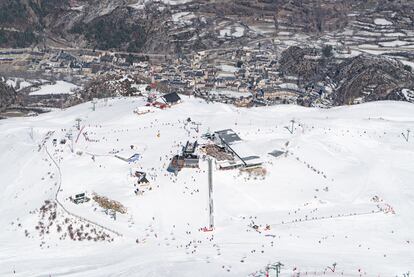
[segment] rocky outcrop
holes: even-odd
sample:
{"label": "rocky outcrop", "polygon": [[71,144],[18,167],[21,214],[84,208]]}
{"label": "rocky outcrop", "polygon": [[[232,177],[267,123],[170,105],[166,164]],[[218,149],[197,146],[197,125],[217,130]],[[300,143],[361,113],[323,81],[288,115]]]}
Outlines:
{"label": "rocky outcrop", "polygon": [[92,47],[105,50],[110,49],[118,49],[136,53],[142,49],[147,40],[147,32],[143,23],[135,19],[134,21],[133,10],[125,8],[117,8],[109,14],[96,18],[85,24],[82,22],[78,23],[73,27],[72,32],[83,36]]}
{"label": "rocky outcrop", "polygon": [[414,86],[414,76],[409,67],[405,66],[397,60],[386,57],[366,54],[357,56],[352,58],[336,59],[334,55],[322,49],[308,48],[302,48],[293,46],[282,52],[281,57],[279,62],[280,66],[279,70],[282,74],[282,78],[294,76],[298,79],[297,84],[304,93],[306,98],[307,87],[316,85],[319,86],[330,86],[325,91],[332,91],[329,96],[330,105],[342,105],[372,101],[389,99],[396,100],[408,100],[403,92],[404,89],[413,90]]}
{"label": "rocky outcrop", "polygon": [[323,62],[321,58],[321,51],[317,49],[313,48],[302,48],[297,46],[293,46],[282,52],[281,57],[279,61],[280,67],[279,71],[284,75],[292,75],[302,79],[306,82],[313,81],[317,81],[322,78],[326,70]]}
{"label": "rocky outcrop", "polygon": [[17,100],[17,94],[15,90],[14,89],[3,82],[0,81],[0,112],[3,111],[11,105],[15,104]]}
{"label": "rocky outcrop", "polygon": [[350,104],[354,103],[354,100],[359,98],[363,102],[388,99],[399,100],[405,100],[397,96],[402,89],[410,89],[414,88],[414,75],[398,61],[383,57],[368,55],[361,55],[345,61],[338,66],[333,78],[338,87],[335,93],[334,102],[337,105]]}

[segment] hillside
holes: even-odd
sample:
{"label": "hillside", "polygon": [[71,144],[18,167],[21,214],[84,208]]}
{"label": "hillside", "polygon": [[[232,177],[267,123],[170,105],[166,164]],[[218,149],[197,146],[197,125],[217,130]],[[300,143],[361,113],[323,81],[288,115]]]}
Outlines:
{"label": "hillside", "polygon": [[[58,47],[79,47],[140,52],[177,53],[197,51],[226,45],[229,41],[242,44],[279,33],[281,37],[295,33],[299,36],[324,37],[333,37],[340,42],[348,29],[354,30],[356,36],[359,31],[366,31],[374,19],[380,14],[396,24],[395,28],[403,31],[405,35],[412,36],[404,29],[410,29],[413,16],[409,11],[414,7],[412,1],[348,1],[340,3],[330,0],[282,1],[249,1],[241,0],[207,1],[203,0],[183,1],[103,0],[74,0],[70,1],[44,0],[0,0],[0,47],[23,47],[32,45]],[[358,21],[353,17],[359,14]]]}
{"label": "hillside", "polygon": [[[395,100],[410,101],[411,97],[406,96],[402,91],[408,88],[414,88],[414,75],[410,66],[407,66],[395,59],[385,56],[380,55],[364,54],[344,59],[334,55],[332,48],[326,47],[321,49],[293,46],[281,53],[280,63],[280,71],[290,79],[292,75],[297,79],[298,86],[305,88],[318,84],[324,91],[328,95],[323,96],[331,101],[333,105],[347,105],[382,100]],[[303,104],[311,104],[304,101]]]}
{"label": "hillside", "polygon": [[15,103],[17,99],[17,95],[14,89],[5,83],[0,80],[0,112],[1,112],[6,108]]}
{"label": "hillside", "polygon": [[175,91],[221,102],[247,106],[294,104],[310,107],[328,107],[384,100],[414,101],[414,56],[413,1],[361,1],[357,0],[341,2],[330,0],[282,1],[256,1],[234,0],[217,1],[197,0],[64,0],[0,0],[0,55],[1,73],[4,77],[54,81],[61,80],[72,82],[86,89],[73,101],[64,95],[51,97],[30,97],[27,92],[33,88],[17,92],[24,103],[36,106],[62,107],[64,103],[71,104],[102,97],[132,94],[134,83],[124,82],[121,91],[114,90],[111,83],[106,91],[107,84],[129,75],[138,75],[153,82],[164,91]]}
{"label": "hillside", "polygon": [[[94,111],[90,102],[30,118],[14,118],[0,121],[0,190],[0,276],[263,276],[266,265],[280,261],[284,264],[280,276],[304,275],[313,276],[398,276],[414,270],[413,203],[414,190],[411,184],[413,179],[414,139],[403,137],[414,122],[414,106],[410,103],[387,101],[327,109],[307,108],[290,105],[245,109],[218,103],[208,104],[197,98],[183,97],[183,103],[164,110],[153,108],[150,113],[138,115],[133,110],[145,111],[145,99],[140,97],[99,100]],[[242,140],[237,149],[247,149],[263,161],[262,171],[220,170],[220,161],[213,161],[214,230],[209,233],[199,229],[209,225],[207,161],[201,158],[199,168],[184,168],[176,175],[167,171],[171,158],[179,153],[188,140],[203,144],[212,144],[202,134],[232,128]],[[149,185],[140,185],[138,194],[136,171],[146,172]],[[85,192],[90,202],[75,204],[70,198]],[[110,205],[118,210],[114,220],[113,213],[98,205],[109,205],[103,197],[113,201]],[[276,150],[285,152],[277,157],[268,154]],[[125,162],[136,153],[139,160]],[[200,147],[196,153],[203,157]],[[79,117],[79,131],[76,121]]]}

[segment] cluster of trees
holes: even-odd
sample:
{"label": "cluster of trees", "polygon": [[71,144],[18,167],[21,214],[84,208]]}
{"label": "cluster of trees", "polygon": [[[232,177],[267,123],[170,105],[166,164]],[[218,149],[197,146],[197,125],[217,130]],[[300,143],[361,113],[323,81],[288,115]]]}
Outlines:
{"label": "cluster of trees", "polygon": [[131,23],[111,17],[101,17],[85,25],[86,24],[81,23],[75,26],[72,30],[72,33],[83,34],[88,41],[95,47],[103,50],[116,49],[122,49],[131,52],[140,52],[146,41],[146,33],[143,27],[137,23]]}
{"label": "cluster of trees", "polygon": [[10,0],[12,1],[3,1],[3,2],[0,6],[0,24],[8,24],[13,23],[17,21],[26,17],[26,7],[20,3],[21,2],[14,0]]}
{"label": "cluster of trees", "polygon": [[404,69],[407,71],[412,72],[412,67],[409,65],[404,65]]}
{"label": "cluster of trees", "polygon": [[41,22],[42,18],[52,13],[65,8],[69,6],[69,0],[6,0],[2,0],[0,3],[0,25],[5,23],[9,24],[17,22],[27,25],[33,22]]}
{"label": "cluster of trees", "polygon": [[0,31],[0,47],[7,47],[20,48],[27,47],[33,44],[38,42],[38,38],[32,30],[28,29],[22,32],[16,31],[11,31],[1,28]]}
{"label": "cluster of trees", "polygon": [[4,110],[11,105],[16,103],[17,97],[17,95],[14,89],[6,84],[7,83],[2,82],[2,80],[0,77],[0,112]]}
{"label": "cluster of trees", "polygon": [[38,42],[38,38],[34,30],[39,31],[46,27],[43,21],[44,17],[62,10],[68,6],[68,0],[0,0],[0,47],[26,47],[34,44]]}

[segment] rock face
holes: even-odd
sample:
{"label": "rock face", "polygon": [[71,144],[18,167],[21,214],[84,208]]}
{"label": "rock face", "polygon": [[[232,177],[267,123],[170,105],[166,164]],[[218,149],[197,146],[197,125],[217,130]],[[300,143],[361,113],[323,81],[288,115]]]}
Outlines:
{"label": "rock face", "polygon": [[331,105],[342,105],[379,100],[407,100],[402,90],[414,90],[414,75],[409,68],[405,66],[400,62],[386,57],[366,54],[357,56],[352,58],[337,59],[327,51],[311,48],[301,48],[293,45],[281,54],[279,71],[285,76],[292,76],[298,79],[297,83],[300,89],[305,91],[307,86],[313,86],[317,84],[320,86],[328,86],[334,90],[330,93],[329,98]]}
{"label": "rock face", "polygon": [[17,99],[17,94],[13,88],[4,83],[0,81],[0,111],[3,111],[11,105],[16,103]]}
{"label": "rock face", "polygon": [[132,9],[122,8],[117,8],[109,14],[95,18],[91,21],[85,24],[83,23],[78,23],[73,27],[72,32],[76,34],[83,35],[90,44],[94,47],[98,47],[104,50],[116,48],[126,50],[130,52],[136,52],[141,50],[147,39],[147,32],[145,28],[145,22],[134,20],[134,12]]}
{"label": "rock face", "polygon": [[323,73],[321,72],[325,71],[321,57],[321,54],[319,50],[312,48],[302,48],[297,46],[293,46],[282,52],[281,57],[279,62],[280,66],[280,71],[285,75],[293,75],[304,80],[305,82],[316,81],[321,80]]}
{"label": "rock face", "polygon": [[[54,24],[58,22],[59,17],[63,14],[70,0],[0,0],[0,47],[26,47],[40,43],[45,34],[46,33],[51,33],[60,30],[53,28]],[[41,34],[41,30],[46,31]]]}
{"label": "rock face", "polygon": [[161,53],[166,52],[170,52],[171,48],[166,42],[168,37],[164,22],[167,16],[165,11],[159,11],[156,9],[147,9],[139,10],[126,6],[119,6],[110,12],[101,16],[94,17],[90,19],[86,16],[74,24],[68,31],[69,35],[68,39],[74,37],[82,42],[85,47],[96,48],[105,50],[112,49],[131,52],[156,52]]}
{"label": "rock face", "polygon": [[408,70],[404,68],[403,64],[395,60],[382,57],[367,55],[363,55],[347,60],[339,65],[333,78],[338,85],[334,100],[336,105],[351,104],[359,97],[363,102],[388,99],[399,100],[404,100],[399,96],[402,89],[414,88],[414,75]]}

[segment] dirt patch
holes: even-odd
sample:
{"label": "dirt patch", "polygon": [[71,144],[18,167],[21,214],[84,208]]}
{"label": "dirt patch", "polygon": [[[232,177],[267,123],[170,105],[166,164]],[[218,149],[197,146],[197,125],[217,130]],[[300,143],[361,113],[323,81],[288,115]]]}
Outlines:
{"label": "dirt patch", "polygon": [[92,199],[99,204],[99,206],[105,209],[112,210],[113,210],[122,214],[125,214],[127,211],[126,207],[123,206],[120,202],[113,200],[110,199],[104,196],[99,196],[98,194],[94,193]]}

